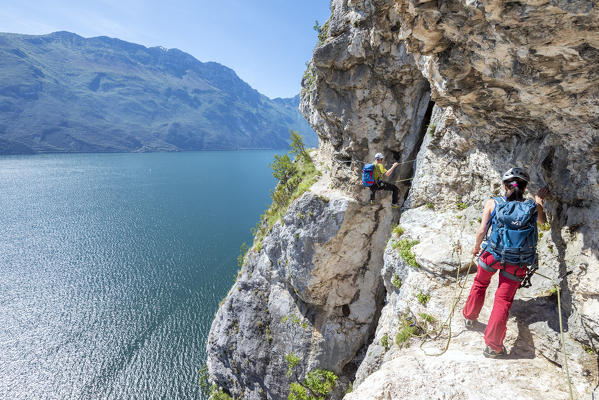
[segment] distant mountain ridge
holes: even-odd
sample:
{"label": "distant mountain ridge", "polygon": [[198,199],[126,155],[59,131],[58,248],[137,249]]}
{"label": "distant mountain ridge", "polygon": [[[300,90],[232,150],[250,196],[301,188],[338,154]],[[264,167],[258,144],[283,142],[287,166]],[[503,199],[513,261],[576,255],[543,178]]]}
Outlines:
{"label": "distant mountain ridge", "polygon": [[258,148],[282,149],[288,147],[289,129],[297,130],[305,136],[307,145],[315,146],[317,142],[315,134],[298,110],[299,96],[287,99],[269,99],[240,79],[233,70],[215,62],[201,62],[183,51],[158,47],[148,47],[108,37],[85,38],[69,32],[56,32],[41,36],[0,33],[0,154],[63,152],[123,152],[146,151],[224,150]]}

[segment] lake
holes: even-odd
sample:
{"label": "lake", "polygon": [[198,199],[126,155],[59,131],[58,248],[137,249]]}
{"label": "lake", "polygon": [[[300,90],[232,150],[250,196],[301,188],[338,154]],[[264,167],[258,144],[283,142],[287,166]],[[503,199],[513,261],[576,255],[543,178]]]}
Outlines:
{"label": "lake", "polygon": [[275,151],[118,154],[73,154],[0,157],[0,399],[201,399],[197,374],[205,358],[205,343],[214,314],[235,279],[240,245],[253,240],[250,231],[270,202],[269,194],[276,184],[268,165]]}

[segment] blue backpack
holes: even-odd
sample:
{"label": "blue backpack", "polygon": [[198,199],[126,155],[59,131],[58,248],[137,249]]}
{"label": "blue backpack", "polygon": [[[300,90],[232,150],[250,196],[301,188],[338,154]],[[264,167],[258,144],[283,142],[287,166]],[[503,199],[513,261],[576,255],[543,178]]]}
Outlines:
{"label": "blue backpack", "polygon": [[375,183],[374,178],[374,164],[366,164],[363,168],[362,175],[362,180],[363,186],[368,187],[372,186]]}
{"label": "blue backpack", "polygon": [[495,202],[495,208],[492,215],[491,224],[491,233],[482,249],[491,253],[495,259],[502,264],[525,265],[532,265],[536,263],[537,257],[537,253],[536,249],[538,236],[537,225],[537,214],[536,204],[532,200],[520,201],[507,201],[501,197],[492,198]]}

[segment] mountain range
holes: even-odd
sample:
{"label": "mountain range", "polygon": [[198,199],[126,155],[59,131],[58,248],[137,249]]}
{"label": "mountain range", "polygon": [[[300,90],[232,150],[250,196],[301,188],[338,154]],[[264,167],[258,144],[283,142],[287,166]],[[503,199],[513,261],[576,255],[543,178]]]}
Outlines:
{"label": "mountain range", "polygon": [[56,32],[45,36],[0,33],[0,154],[75,152],[133,152],[253,149],[258,148],[281,149],[288,147],[290,128],[304,135],[307,146],[316,146],[316,135],[298,110],[299,97],[270,99],[241,80],[232,69],[215,62],[202,62],[180,50],[144,46],[108,37],[84,38],[71,32]]}

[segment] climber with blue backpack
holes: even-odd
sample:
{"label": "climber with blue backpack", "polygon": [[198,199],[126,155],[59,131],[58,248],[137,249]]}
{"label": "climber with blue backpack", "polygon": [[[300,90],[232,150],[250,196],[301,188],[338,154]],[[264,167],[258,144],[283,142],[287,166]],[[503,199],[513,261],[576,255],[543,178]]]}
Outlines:
{"label": "climber with blue backpack", "polygon": [[383,154],[378,152],[375,156],[375,164],[366,164],[363,169],[362,177],[363,185],[370,188],[371,193],[370,196],[370,204],[374,205],[375,194],[377,190],[392,191],[392,207],[395,208],[399,207],[398,200],[398,195],[399,191],[397,186],[382,180],[383,176],[389,177],[393,172],[395,168],[400,164],[395,162],[388,171],[383,165]]}
{"label": "climber with blue backpack", "polygon": [[[523,195],[530,178],[523,168],[511,168],[502,177],[506,196],[492,198],[486,202],[472,255],[478,256],[477,271],[469,296],[463,310],[466,328],[472,328],[484,303],[486,290],[494,273],[499,271],[499,283],[490,317],[484,333],[486,347],[483,353],[485,357],[495,358],[506,355],[506,350],[503,344],[509,312],[515,295],[529,269],[536,268],[537,258],[536,248],[538,235],[537,223],[542,224],[547,221],[543,206],[543,199],[548,195],[548,190],[545,186],[536,193],[535,200],[525,200]],[[490,229],[490,234],[485,238]]]}

